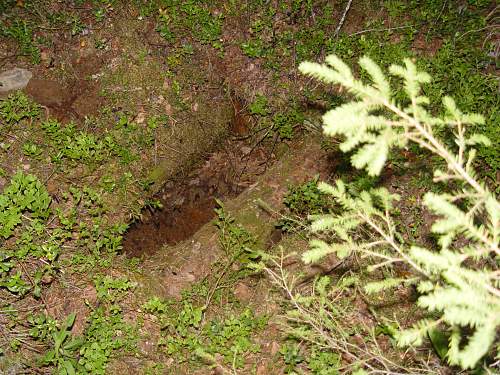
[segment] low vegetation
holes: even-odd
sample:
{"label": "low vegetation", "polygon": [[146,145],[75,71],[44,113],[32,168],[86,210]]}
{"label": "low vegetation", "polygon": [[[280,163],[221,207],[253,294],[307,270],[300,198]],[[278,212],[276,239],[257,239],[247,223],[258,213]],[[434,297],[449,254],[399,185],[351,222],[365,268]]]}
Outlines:
{"label": "low vegetation", "polygon": [[[500,232],[499,171],[498,6],[490,0],[465,0],[460,2],[379,0],[362,2],[307,0],[235,0],[71,1],[0,0],[0,69],[22,65],[48,81],[69,83],[68,97],[94,91],[100,107],[83,116],[64,103],[42,105],[22,91],[0,97],[0,373],[104,374],[111,373],[247,374],[428,374],[443,373],[496,374],[499,369],[499,238]],[[239,180],[234,191],[258,191],[259,182],[243,179],[254,169],[272,170],[274,161],[294,153],[304,139],[318,141],[329,166],[308,175],[297,168],[286,177],[299,183],[269,186],[280,207],[266,203],[256,192],[247,204],[234,206],[218,199],[214,220],[187,246],[164,246],[155,255],[129,259],[122,251],[129,226],[151,219],[158,208],[185,199],[159,191],[167,172],[175,185],[225,138],[235,139],[242,167],[222,178]],[[197,252],[214,252],[216,259],[196,275],[196,264],[180,275],[176,265],[192,261],[191,255],[177,251],[198,246]],[[176,297],[166,292],[163,284],[177,279],[190,280]],[[243,126],[230,134],[229,118]],[[82,68],[88,55],[97,70]],[[235,162],[224,154],[221,163]]]}
{"label": "low vegetation", "polygon": [[[429,99],[421,94],[421,85],[430,82],[430,75],[418,70],[411,60],[405,60],[405,66],[394,65],[390,67],[391,74],[402,79],[407,100],[394,101],[394,93],[383,71],[369,58],[360,59],[360,64],[370,76],[373,83],[368,85],[354,78],[348,66],[335,56],[328,56],[326,65],[303,63],[300,70],[327,82],[341,84],[360,100],[340,106],[324,115],[324,132],[331,137],[340,134],[346,139],[339,147],[345,152],[358,148],[350,159],[356,168],[365,168],[370,175],[380,174],[392,147],[405,147],[411,141],[443,159],[443,167],[434,171],[434,182],[439,183],[455,183],[458,189],[437,194],[428,191],[422,201],[438,218],[431,227],[439,246],[438,251],[404,241],[396,231],[392,216],[393,202],[400,198],[383,188],[360,192],[356,197],[347,192],[344,184],[340,179],[334,186],[323,183],[318,187],[323,193],[331,195],[343,210],[342,214],[314,218],[311,229],[315,232],[332,232],[333,243],[317,240],[311,242],[312,248],[302,256],[306,263],[315,262],[334,252],[341,260],[356,251],[373,261],[368,270],[395,269],[402,263],[416,273],[406,277],[388,277],[365,285],[366,293],[376,293],[403,285],[416,285],[419,295],[417,305],[430,312],[412,328],[396,333],[395,338],[399,346],[421,345],[424,338],[447,338],[450,344],[439,347],[439,351],[448,362],[466,369],[472,368],[495,347],[496,333],[499,323],[500,307],[496,261],[499,249],[500,204],[486,186],[477,179],[474,169],[475,145],[492,145],[484,135],[469,132],[468,125],[484,124],[484,118],[476,114],[463,114],[451,97],[443,97],[444,117],[432,117],[428,110]],[[453,134],[456,146],[449,149],[435,133],[440,128]],[[492,352],[490,362],[500,354]]]}

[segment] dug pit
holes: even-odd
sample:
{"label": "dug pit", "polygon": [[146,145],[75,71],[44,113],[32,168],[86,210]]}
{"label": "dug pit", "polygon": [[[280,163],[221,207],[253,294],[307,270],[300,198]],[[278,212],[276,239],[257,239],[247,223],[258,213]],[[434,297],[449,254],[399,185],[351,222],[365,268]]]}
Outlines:
{"label": "dug pit", "polygon": [[[172,245],[190,238],[205,224],[215,217],[215,210],[217,204],[216,199],[224,200],[235,197],[256,181],[258,176],[262,175],[276,158],[275,154],[267,150],[264,146],[259,144],[253,145],[246,140],[228,139],[218,151],[209,155],[201,166],[186,176],[168,182],[156,197],[162,203],[162,208],[157,210],[147,209],[143,211],[141,220],[133,223],[125,235],[123,245],[125,254],[129,257],[145,257],[150,256],[159,250],[165,245]],[[235,115],[235,120],[241,128],[241,118]],[[239,135],[238,129],[233,129],[233,136]]]}

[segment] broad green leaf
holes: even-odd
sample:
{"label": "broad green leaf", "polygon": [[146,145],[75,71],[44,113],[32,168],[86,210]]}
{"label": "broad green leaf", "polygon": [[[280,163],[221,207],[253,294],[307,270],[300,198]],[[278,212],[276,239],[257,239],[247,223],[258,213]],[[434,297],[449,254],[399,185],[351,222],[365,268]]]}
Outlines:
{"label": "broad green leaf", "polygon": [[435,351],[441,359],[445,359],[448,352],[448,345],[449,335],[447,334],[437,327],[428,330],[429,338]]}

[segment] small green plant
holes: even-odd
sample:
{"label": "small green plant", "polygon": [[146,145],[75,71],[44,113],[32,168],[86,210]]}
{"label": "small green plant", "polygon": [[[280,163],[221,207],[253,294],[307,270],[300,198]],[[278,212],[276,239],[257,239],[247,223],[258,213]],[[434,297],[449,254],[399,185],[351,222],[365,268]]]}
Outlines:
{"label": "small green plant", "polygon": [[81,161],[87,164],[91,164],[96,162],[103,161],[111,155],[116,153],[119,148],[111,135],[106,135],[103,139],[99,139],[94,135],[82,131],[77,132],[75,124],[71,123],[64,126],[55,120],[50,119],[45,121],[41,124],[42,129],[48,137],[49,141],[49,146],[52,150],[52,162],[60,163],[65,159],[73,162],[77,162]]}
{"label": "small green plant", "polygon": [[21,271],[15,272],[17,273],[4,276],[0,280],[0,287],[6,288],[9,291],[21,297],[23,296],[31,289],[29,285],[26,281],[22,279],[22,275]]}
{"label": "small green plant", "polygon": [[317,186],[319,178],[319,175],[317,177],[303,184],[296,186],[290,186],[287,193],[283,199],[283,203],[287,208],[291,217],[287,217],[283,218],[278,222],[277,226],[286,232],[296,229],[307,216],[323,213],[331,212],[334,206],[328,196],[320,191]]}
{"label": "small green plant", "polygon": [[28,142],[23,145],[23,153],[27,156],[34,158],[38,158],[42,153],[43,151],[41,147],[34,143]]}
{"label": "small green plant", "polygon": [[294,134],[294,128],[301,125],[304,121],[304,115],[295,108],[288,112],[284,113],[280,113],[276,114],[273,118],[273,127],[278,134],[281,140],[292,139]]}
{"label": "small green plant", "polygon": [[[427,193],[424,197],[424,204],[439,217],[431,228],[438,239],[439,251],[407,243],[396,233],[392,217],[393,202],[399,198],[382,187],[362,192],[356,197],[348,193],[343,182],[338,180],[334,187],[323,182],[318,186],[321,191],[332,196],[344,208],[340,215],[318,216],[311,226],[314,232],[330,231],[334,240],[332,244],[318,239],[311,242],[312,249],[304,254],[303,259],[306,263],[316,262],[328,254],[335,253],[342,259],[354,252],[370,257],[375,263],[368,269],[373,271],[400,263],[410,266],[415,273],[409,278],[390,278],[367,284],[364,289],[369,293],[375,293],[401,285],[416,285],[420,295],[416,304],[430,313],[412,328],[398,332],[396,339],[399,346],[420,345],[433,329],[449,331],[449,346],[446,356],[448,362],[466,369],[475,367],[496,346],[500,312],[500,292],[498,288],[498,266],[495,260],[499,255],[500,205],[493,194],[477,179],[473,167],[476,145],[488,146],[489,141],[483,134],[469,134],[467,125],[484,124],[484,118],[479,115],[462,113],[450,97],[443,97],[444,115],[435,118],[427,109],[430,100],[421,94],[421,87],[430,81],[430,75],[419,71],[411,60],[405,59],[404,66],[392,65],[389,72],[403,81],[406,100],[395,100],[394,92],[381,68],[367,57],[361,59],[360,64],[371,77],[373,83],[369,84],[355,78],[350,68],[337,57],[332,55],[326,58],[327,65],[304,63],[300,67],[301,71],[329,83],[340,84],[348,89],[357,99],[334,109],[324,115],[324,133],[330,136],[342,135],[344,140],[340,147],[342,151],[356,150],[351,157],[352,164],[374,176],[380,174],[392,147],[404,147],[411,141],[445,160],[445,169],[435,170],[434,182],[453,181],[460,190],[449,193]],[[455,148],[450,148],[436,136],[436,129],[449,128],[455,137]],[[361,228],[370,229],[374,238],[366,240],[358,236]],[[463,238],[467,239],[466,245],[460,245]]]}
{"label": "small green plant", "polygon": [[113,301],[121,296],[127,291],[134,287],[134,284],[126,278],[113,278],[110,276],[97,276],[94,281],[97,293],[97,297],[100,299],[104,299],[109,301]]}
{"label": "small green plant", "polygon": [[0,35],[14,39],[19,45],[21,53],[31,58],[32,63],[36,64],[40,64],[40,50],[35,44],[33,36],[33,32],[32,25],[28,21],[16,19],[8,26],[0,24]]}
{"label": "small green plant", "polygon": [[217,200],[219,207],[214,210],[218,217],[215,224],[219,230],[219,241],[229,263],[224,267],[227,268],[233,266],[235,262],[239,262],[243,267],[240,271],[245,272],[245,266],[253,257],[257,256],[257,252],[252,249],[255,244],[255,239],[245,228],[235,223],[235,219],[226,211],[222,202]]}
{"label": "small green plant", "polygon": [[41,127],[48,139],[47,145],[50,151],[49,153],[53,162],[61,164],[65,161],[70,161],[72,165],[82,162],[90,166],[95,166],[96,162],[101,162],[118,156],[120,163],[127,165],[139,159],[139,157],[132,149],[132,144],[139,148],[151,146],[154,142],[153,131],[154,133],[154,126],[140,127],[125,116],[121,116],[119,120],[112,131],[108,132],[102,137],[98,138],[93,134],[83,131],[77,131],[75,123],[71,123],[64,125],[55,120],[50,119],[42,122]]}
{"label": "small green plant", "polygon": [[19,91],[8,96],[7,98],[0,100],[0,119],[9,126],[17,123],[24,119],[36,119],[40,114],[40,107],[29,99],[26,95]]}
{"label": "small green plant", "polygon": [[[83,339],[71,337],[71,329],[77,316],[74,313],[69,315],[61,326],[51,329],[51,340],[54,347],[47,351],[41,359],[41,363],[44,365],[51,365],[55,366],[59,375],[69,375],[76,374],[77,363],[76,358],[76,351],[82,344]],[[54,322],[49,319],[49,323]]]}
{"label": "small green plant", "polygon": [[[2,242],[0,249],[0,289],[6,290],[19,298],[23,298],[29,293],[36,298],[41,298],[43,286],[51,283],[60,268],[59,257],[62,247],[70,242],[83,252],[73,255],[84,260],[85,267],[109,265],[110,260],[121,248],[122,235],[128,226],[118,224],[112,227],[106,226],[101,216],[105,213],[100,194],[88,188],[81,190],[69,187],[69,192],[63,195],[70,208],[64,211],[59,206],[51,210],[52,200],[46,189],[35,176],[18,172],[11,179],[0,195],[0,236],[8,241]],[[113,296],[120,294],[116,289],[123,289],[132,286],[124,280],[120,282],[103,278],[99,284],[101,293]],[[94,216],[94,225],[89,227],[82,217],[82,212],[91,217]],[[48,220],[59,223],[48,227]],[[88,256],[85,252],[92,252]]]}
{"label": "small green plant", "polygon": [[95,48],[99,50],[105,50],[107,46],[107,39],[103,38],[101,39],[96,39],[94,43]]}
{"label": "small green plant", "polygon": [[223,319],[214,319],[207,324],[203,330],[208,339],[200,349],[204,352],[218,353],[222,355],[227,363],[232,363],[234,367],[239,368],[243,367],[245,358],[251,353],[256,353],[260,352],[260,346],[252,342],[251,337],[252,333],[262,329],[267,323],[267,318],[263,316],[257,318],[251,310],[248,308],[238,315],[232,315]]}
{"label": "small green plant", "polygon": [[283,202],[288,209],[294,214],[303,216],[305,215],[323,213],[329,205],[328,196],[326,195],[317,188],[319,176],[316,176],[315,178],[301,185],[289,187],[288,192],[283,199]]}
{"label": "small green plant", "polygon": [[106,18],[107,12],[106,8],[99,8],[94,11],[94,15],[95,19],[97,22],[101,22]]}
{"label": "small green plant", "polygon": [[50,335],[58,329],[58,322],[53,318],[44,314],[40,314],[36,316],[32,315],[28,316],[27,320],[31,327],[29,331],[30,336],[36,339],[44,340],[50,337]]}
{"label": "small green plant", "polygon": [[305,355],[301,351],[301,346],[296,342],[291,340],[283,345],[280,350],[285,364],[285,373],[290,374],[295,374],[301,367],[306,367],[313,375],[340,375],[341,373],[339,369],[341,365],[340,355],[333,352],[321,350],[313,350]]}
{"label": "small green plant", "polygon": [[253,115],[261,116],[265,116],[269,113],[268,102],[267,98],[264,96],[260,94],[258,94],[255,98],[253,102],[249,105],[249,112]]}
{"label": "small green plant", "polygon": [[[297,278],[282,266],[289,260],[283,253],[278,256],[263,254],[260,262],[254,263],[255,269],[265,271],[273,283],[283,291],[286,297],[282,301],[285,312],[281,321],[287,340],[281,351],[286,373],[298,373],[302,372],[333,375],[348,373],[355,373],[362,366],[376,373],[378,368],[399,373],[419,373],[419,367],[401,366],[391,360],[389,354],[381,351],[372,327],[355,324],[357,312],[354,304],[355,294],[353,289],[360,281],[359,277],[349,274],[337,280],[324,276],[317,277],[312,281],[310,289],[297,288]],[[353,337],[363,338],[361,342],[352,340]]]}
{"label": "small green plant", "polygon": [[85,28],[86,27],[84,23],[82,21],[79,16],[75,15],[71,16],[68,22],[70,27],[71,33],[72,36],[76,36],[82,32]]}
{"label": "small green plant", "polygon": [[169,308],[169,305],[157,297],[153,297],[153,298],[149,300],[145,303],[142,306],[145,311],[152,314],[162,314],[167,312]]}
{"label": "small green plant", "polygon": [[187,34],[191,37],[203,44],[207,44],[222,51],[223,47],[221,41],[222,27],[224,16],[222,13],[216,13],[208,9],[203,4],[196,1],[188,2],[180,0],[173,0],[163,9],[159,9],[157,29],[161,36],[169,42],[174,42],[182,36]]}
{"label": "small green plant", "polygon": [[341,361],[341,356],[337,353],[330,351],[317,350],[313,350],[308,359],[308,366],[311,370],[313,374],[318,375],[340,375]]}
{"label": "small green plant", "polygon": [[251,335],[265,326],[267,322],[266,316],[256,317],[250,309],[245,309],[239,315],[234,314],[224,317],[214,318],[204,323],[204,317],[207,309],[203,306],[195,306],[192,293],[186,293],[180,303],[173,301],[163,301],[155,297],[150,300],[143,305],[144,310],[158,316],[164,332],[164,336],[160,340],[158,344],[164,348],[168,354],[176,356],[179,361],[194,361],[200,359],[212,361],[216,354],[221,355],[226,363],[236,368],[243,367],[246,354],[259,352],[260,347],[251,341]]}
{"label": "small green plant", "polygon": [[[221,202],[218,202],[219,206],[216,210],[217,217],[215,224],[219,229],[219,240],[223,253],[221,260],[212,265],[210,275],[183,292],[181,301],[171,300],[163,300],[155,296],[141,306],[145,312],[156,315],[163,334],[158,343],[168,354],[174,356],[178,362],[197,363],[201,360],[212,365],[223,366],[230,365],[234,368],[244,368],[245,359],[249,354],[259,352],[260,346],[251,339],[253,334],[261,330],[267,323],[267,316],[256,316],[250,308],[242,308],[232,293],[232,288],[238,280],[254,272],[247,267],[256,254],[252,249],[256,240],[243,228],[235,223],[235,219],[228,214]],[[219,302],[226,301],[226,308],[222,311],[218,309]]]}
{"label": "small green plant", "polygon": [[267,51],[263,41],[260,39],[256,39],[252,40],[249,40],[241,44],[241,49],[243,53],[249,57],[253,58],[257,58],[264,57],[266,56],[268,52]]}
{"label": "small green plant", "polygon": [[124,321],[121,308],[115,304],[100,306],[92,311],[87,328],[84,333],[85,341],[80,347],[78,364],[84,372],[105,375],[107,366],[111,357],[119,350],[124,350],[129,352],[133,351],[137,338],[136,332],[134,326]]}
{"label": "small green plant", "polygon": [[304,356],[300,354],[300,347],[297,343],[293,342],[291,343],[286,343],[282,346],[279,353],[283,356],[283,360],[286,366],[285,369],[285,373],[289,373],[295,370],[296,366],[304,361]]}
{"label": "small green plant", "polygon": [[107,366],[110,360],[116,352],[120,351],[133,352],[137,339],[136,327],[128,322],[124,321],[122,309],[119,303],[124,299],[127,294],[135,285],[125,277],[115,278],[108,276],[97,276],[94,281],[99,302],[98,306],[92,309],[84,335],[85,340],[80,347],[79,352],[78,366],[84,373],[101,374],[105,374]]}
{"label": "small green plant", "polygon": [[12,235],[14,230],[22,221],[23,213],[30,213],[32,218],[39,218],[44,219],[48,217],[50,213],[49,207],[51,199],[45,188],[35,176],[31,175],[25,175],[22,171],[14,175],[9,184],[0,195],[0,235],[4,238],[8,238]]}

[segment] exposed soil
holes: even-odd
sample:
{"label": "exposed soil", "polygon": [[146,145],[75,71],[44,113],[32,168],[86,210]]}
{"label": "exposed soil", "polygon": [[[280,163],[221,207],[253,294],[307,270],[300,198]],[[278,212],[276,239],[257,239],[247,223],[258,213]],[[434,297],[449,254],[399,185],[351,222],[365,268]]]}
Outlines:
{"label": "exposed soil", "polygon": [[63,83],[49,79],[35,78],[30,80],[25,92],[38,103],[45,107],[48,111],[48,115],[62,122],[66,122],[72,120],[80,120],[90,115],[95,115],[99,109],[103,107],[104,98],[99,95],[99,83],[91,81],[91,76],[101,70],[104,60],[93,54],[83,57],[79,57],[72,59],[72,67],[74,77]]}
{"label": "exposed soil", "polygon": [[[330,173],[328,153],[320,149],[317,139],[309,138],[292,143],[290,151],[277,160],[273,158],[273,163],[269,162],[266,170],[266,156],[263,150],[255,151],[254,157],[249,156],[250,160],[245,173],[240,176],[236,173],[232,174],[233,181],[240,181],[235,184],[227,183],[227,176],[223,172],[232,171],[223,162],[230,159],[233,166],[239,166],[241,172],[246,164],[245,159],[239,161],[238,153],[216,152],[198,171],[181,183],[191,193],[191,197],[196,195],[196,187],[189,187],[189,182],[196,183],[199,176],[205,181],[205,189],[200,192],[206,194],[211,191],[217,198],[217,192],[227,194],[224,203],[225,209],[236,221],[256,237],[260,247],[269,249],[287,237],[280,231],[275,229],[277,213],[283,209],[283,198],[288,190],[288,186],[306,182],[318,175],[326,179]],[[205,223],[213,216],[213,209],[209,210],[206,206],[200,208],[194,204],[185,204],[186,210],[167,210],[144,214],[147,218],[130,230],[126,236],[125,245],[132,234],[138,247],[126,251],[134,250],[145,258],[141,266],[150,272],[149,279],[155,282],[146,289],[154,289],[156,294],[171,298],[180,298],[182,291],[211,273],[212,269],[206,266],[222,256],[219,241],[217,228],[210,224],[201,225],[197,223],[192,225],[193,235],[164,247],[161,251],[156,251],[166,242],[155,223],[157,219],[168,224],[168,214],[179,223],[190,223],[200,217],[199,210],[211,215]],[[163,194],[172,197],[172,192],[179,200],[189,196],[189,192],[173,188],[178,182],[170,182]],[[262,200],[270,210],[256,204],[256,200]],[[154,236],[143,236],[144,229],[149,230]],[[238,142],[232,141],[232,148],[238,151]],[[210,197],[206,195],[197,200],[203,202]],[[214,183],[219,185],[219,191],[212,190]],[[316,267],[312,266],[307,272],[313,274]],[[168,235],[173,229],[173,223],[168,229]],[[142,246],[141,240],[151,247]],[[212,199],[210,207],[215,207],[215,203]],[[194,215],[193,207],[199,211]],[[136,250],[144,250],[143,254]],[[293,263],[299,263],[297,259]]]}
{"label": "exposed soil", "polygon": [[[125,253],[130,257],[139,257],[152,254],[166,244],[172,245],[184,240],[188,239],[215,216],[214,210],[217,206],[216,199],[225,200],[236,196],[253,183],[263,173],[277,156],[258,144],[253,147],[243,140],[230,139],[221,146],[220,150],[210,155],[199,169],[194,170],[186,177],[181,177],[174,181],[169,181],[157,196],[163,207],[159,210],[144,210],[142,220],[134,223],[125,235],[123,244]],[[245,119],[246,114],[241,114],[242,109],[239,103],[235,108],[235,116],[231,127],[235,135],[241,135],[247,132],[248,124]]]}
{"label": "exposed soil", "polygon": [[[217,268],[225,252],[219,229],[210,224],[219,200],[224,202],[225,212],[255,240],[255,248],[290,255],[282,268],[291,275],[298,274],[296,289],[306,291],[317,276],[328,275],[336,280],[360,270],[359,259],[343,261],[332,255],[320,264],[303,265],[300,255],[309,246],[307,236],[285,233],[274,226],[282,213],[289,214],[282,201],[290,186],[301,184],[318,176],[325,181],[356,176],[345,155],[324,150],[330,146],[314,135],[297,134],[300,124],[293,124],[294,141],[285,142],[273,127],[274,114],[284,114],[298,102],[309,123],[320,123],[319,114],[330,108],[332,104],[308,91],[322,90],[338,97],[343,92],[317,84],[312,85],[298,73],[295,41],[292,55],[278,55],[288,50],[272,43],[280,63],[276,70],[266,66],[264,58],[253,58],[242,52],[242,43],[255,38],[256,26],[247,2],[245,12],[230,14],[227,2],[205,2],[212,15],[224,12],[225,20],[218,38],[225,52],[189,37],[170,43],[159,32],[161,10],[153,16],[145,16],[128,3],[106,8],[106,16],[98,22],[95,2],[83,1],[78,9],[71,2],[52,2],[51,13],[68,10],[78,15],[85,28],[74,35],[67,21],[59,31],[34,22],[37,39],[53,32],[52,43],[41,45],[41,63],[33,67],[14,49],[3,48],[14,44],[0,36],[0,69],[27,66],[34,76],[24,91],[45,110],[43,118],[55,118],[63,124],[75,122],[97,138],[116,129],[118,121],[124,118],[135,132],[122,149],[137,158],[126,163],[121,155],[96,165],[70,164],[63,170],[49,158],[30,158],[21,151],[22,141],[31,140],[32,134],[14,134],[12,145],[1,171],[30,170],[44,182],[56,208],[70,209],[71,201],[61,197],[70,187],[79,190],[89,187],[97,191],[107,207],[97,221],[85,207],[81,211],[90,216],[80,222],[90,228],[126,223],[135,218],[121,242],[125,256],[117,255],[109,265],[92,264],[82,272],[76,267],[92,259],[94,248],[73,249],[74,242],[85,239],[75,228],[62,251],[62,268],[42,280],[43,297],[12,304],[20,313],[18,320],[23,322],[25,311],[43,312],[61,321],[76,312],[72,335],[86,334],[90,313],[107,304],[97,290],[96,276],[124,277],[135,286],[119,303],[125,319],[141,329],[137,352],[116,357],[107,369],[110,374],[152,373],[145,366],[151,361],[164,365],[164,373],[188,374],[229,373],[223,366],[192,370],[186,357],[177,365],[177,357],[168,357],[161,340],[166,327],[142,307],[151,298],[180,300],[189,288],[227,271]],[[284,347],[277,317],[284,313],[282,297],[272,294],[273,285],[264,277],[252,275],[224,285],[206,282],[210,288],[228,290],[231,296],[216,302],[212,295],[200,303],[210,305],[203,319],[228,316],[226,310],[249,306],[257,313],[271,317],[264,332],[254,337],[261,345],[261,352],[249,354],[241,374],[281,374],[287,371],[280,352]],[[429,212],[416,209],[429,186],[413,186],[416,174],[422,181],[425,173],[399,174],[398,165],[390,164],[378,182],[404,198],[397,205],[404,239],[431,247],[434,242],[427,234],[434,218]],[[374,329],[380,322],[375,313],[394,318],[410,326],[417,317],[412,307],[417,296],[413,288],[401,288],[383,300],[368,300],[354,288],[346,293],[356,310],[345,318],[347,326],[365,326]],[[385,27],[398,28],[383,6],[367,13],[362,2],[354,2],[342,29],[348,34],[363,33],[372,18],[380,19]],[[306,21],[292,12],[272,20],[272,36],[263,29],[262,40],[318,22],[313,11]],[[436,54],[444,42],[438,38],[428,42],[420,32],[411,47],[419,53]],[[250,114],[247,107],[260,95],[265,97],[271,110],[266,115]],[[0,310],[0,344],[5,327],[17,327]],[[40,354],[48,348],[37,344],[31,352],[23,347],[16,355],[20,358],[27,352]],[[388,336],[380,339],[381,352],[391,352],[392,343]],[[155,210],[154,204],[137,213],[149,199],[157,199],[163,207]],[[343,8],[335,4],[330,17],[339,20]],[[394,268],[397,275],[407,277],[408,268]],[[363,337],[352,335],[355,344],[364,345]],[[8,373],[26,373],[15,364]],[[0,172],[0,191],[8,181]],[[229,263],[228,270],[238,271],[236,263]],[[412,352],[397,360],[411,361]],[[337,24],[335,20],[324,34],[329,34]],[[394,33],[393,42],[398,42],[402,35]],[[407,158],[414,164],[416,155],[408,154]],[[60,226],[55,215],[49,223]],[[122,132],[116,138],[121,141],[128,133]],[[326,51],[323,47],[318,50],[318,59]],[[23,1],[18,1],[16,7],[23,8]],[[238,302],[228,308],[229,300]]]}

